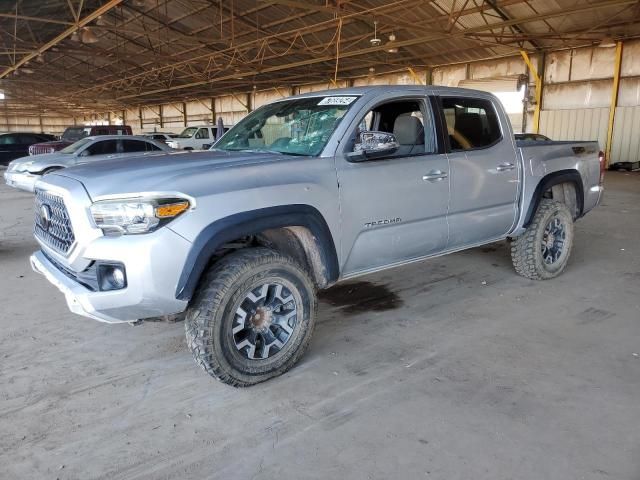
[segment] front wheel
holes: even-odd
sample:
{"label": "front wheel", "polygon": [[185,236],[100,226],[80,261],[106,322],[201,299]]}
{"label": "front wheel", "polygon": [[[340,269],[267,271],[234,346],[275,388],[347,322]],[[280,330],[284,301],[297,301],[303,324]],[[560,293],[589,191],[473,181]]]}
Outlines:
{"label": "front wheel", "polygon": [[195,361],[208,373],[223,382],[235,386],[250,386],[286,372],[300,359],[309,343],[315,322],[316,302],[315,287],[307,271],[292,259],[267,248],[252,248],[240,250],[225,257],[212,266],[203,276],[197,291],[187,311],[185,326],[187,343],[194,356]]}
{"label": "front wheel", "polygon": [[549,199],[542,199],[531,223],[524,234],[514,240],[511,247],[512,262],[517,273],[530,279],[539,280],[549,279],[558,276],[564,269],[568,261],[573,244],[574,228],[572,213],[566,205],[560,202]]}

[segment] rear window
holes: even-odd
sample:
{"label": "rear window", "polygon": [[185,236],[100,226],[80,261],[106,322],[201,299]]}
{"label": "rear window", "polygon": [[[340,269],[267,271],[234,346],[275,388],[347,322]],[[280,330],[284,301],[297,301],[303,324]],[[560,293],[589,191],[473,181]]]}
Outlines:
{"label": "rear window", "polygon": [[88,136],[90,132],[90,128],[80,127],[70,127],[65,130],[62,136],[62,140],[74,142]]}
{"label": "rear window", "polygon": [[483,99],[462,97],[443,97],[442,102],[451,147],[452,151],[470,150],[490,147],[499,141],[502,136],[496,111],[491,101]]}

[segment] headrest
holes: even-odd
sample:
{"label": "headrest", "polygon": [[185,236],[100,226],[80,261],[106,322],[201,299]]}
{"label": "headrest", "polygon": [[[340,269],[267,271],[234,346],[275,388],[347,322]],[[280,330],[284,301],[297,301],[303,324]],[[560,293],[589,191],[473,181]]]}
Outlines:
{"label": "headrest", "polygon": [[396,137],[399,144],[404,145],[415,145],[424,143],[424,131],[422,123],[419,118],[412,116],[405,115],[395,118],[393,133]]}
{"label": "headrest", "polygon": [[483,123],[480,115],[476,113],[463,113],[456,116],[455,129],[470,142],[472,147],[478,146],[482,144],[483,132]]}

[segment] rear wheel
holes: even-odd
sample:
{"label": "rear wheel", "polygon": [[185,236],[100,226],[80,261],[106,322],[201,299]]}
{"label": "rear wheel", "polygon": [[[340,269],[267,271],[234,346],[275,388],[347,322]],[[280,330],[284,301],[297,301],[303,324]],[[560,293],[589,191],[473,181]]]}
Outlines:
{"label": "rear wheel", "polygon": [[574,231],[573,216],[568,207],[564,203],[543,198],[531,223],[523,235],[514,240],[511,247],[512,262],[517,273],[530,279],[541,280],[555,277],[563,271],[568,261],[572,247]]}
{"label": "rear wheel", "polygon": [[290,369],[303,354],[310,340],[315,320],[316,300],[314,284],[306,271],[292,259],[266,248],[252,248],[240,250],[224,258],[215,264],[204,274],[199,287],[187,311],[185,325],[187,342],[196,362],[208,373],[223,382],[235,386],[249,386],[281,374]]}

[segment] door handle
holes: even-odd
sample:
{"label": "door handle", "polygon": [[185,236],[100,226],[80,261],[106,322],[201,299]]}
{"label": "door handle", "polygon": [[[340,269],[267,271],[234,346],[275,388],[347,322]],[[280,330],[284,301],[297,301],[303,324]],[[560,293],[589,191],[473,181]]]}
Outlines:
{"label": "door handle", "polygon": [[511,163],[504,163],[497,166],[496,169],[499,172],[513,170],[515,167],[515,165]]}
{"label": "door handle", "polygon": [[442,180],[448,177],[448,173],[438,170],[434,170],[436,171],[431,171],[427,174],[422,177],[423,181],[426,181],[433,182]]}

